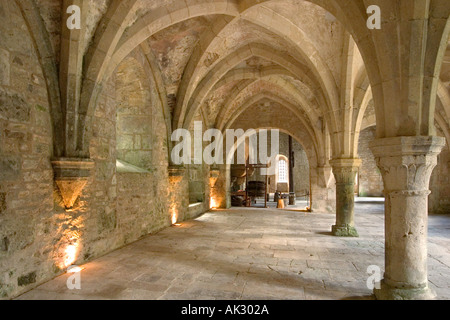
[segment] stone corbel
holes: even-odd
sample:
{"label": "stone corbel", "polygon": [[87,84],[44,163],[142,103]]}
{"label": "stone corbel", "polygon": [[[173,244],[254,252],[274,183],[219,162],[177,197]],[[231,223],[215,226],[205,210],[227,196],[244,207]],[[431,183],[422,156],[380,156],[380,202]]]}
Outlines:
{"label": "stone corbel", "polygon": [[178,166],[173,165],[168,168],[169,173],[169,180],[176,183],[181,181],[185,175],[186,173],[186,167],[182,166]]}
{"label": "stone corbel", "polygon": [[214,188],[218,179],[220,175],[220,170],[216,168],[211,168],[210,173],[210,184],[211,188]]}
{"label": "stone corbel", "polygon": [[95,162],[89,159],[69,158],[60,158],[52,161],[55,182],[60,192],[66,209],[69,210],[73,208],[77,200],[81,194],[91,176],[92,170],[95,166]]}

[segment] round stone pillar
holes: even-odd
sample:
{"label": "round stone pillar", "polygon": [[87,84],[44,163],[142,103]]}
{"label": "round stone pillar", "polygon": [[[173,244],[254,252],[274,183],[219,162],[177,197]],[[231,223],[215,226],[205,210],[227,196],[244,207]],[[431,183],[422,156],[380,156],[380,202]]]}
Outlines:
{"label": "round stone pillar", "polygon": [[429,181],[433,170],[437,163],[437,156],[445,145],[445,139],[438,137],[397,137],[374,140],[370,146],[382,174],[384,183],[386,201],[385,206],[385,271],[384,278],[381,283],[381,289],[375,289],[375,296],[381,300],[404,300],[433,299],[434,295],[428,287],[427,254],[428,210]]}
{"label": "round stone pillar", "polygon": [[362,161],[359,159],[335,159],[330,162],[336,181],[336,225],[332,227],[332,232],[334,236],[349,237],[358,237],[358,234],[355,228],[354,221],[354,215],[355,179]]}

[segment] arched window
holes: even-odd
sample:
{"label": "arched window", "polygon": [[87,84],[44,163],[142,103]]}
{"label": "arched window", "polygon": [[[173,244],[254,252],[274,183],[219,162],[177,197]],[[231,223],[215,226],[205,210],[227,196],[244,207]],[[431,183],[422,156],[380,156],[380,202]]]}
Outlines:
{"label": "arched window", "polygon": [[281,183],[287,183],[288,181],[288,174],[287,161],[283,159],[280,159],[278,163],[278,182]]}

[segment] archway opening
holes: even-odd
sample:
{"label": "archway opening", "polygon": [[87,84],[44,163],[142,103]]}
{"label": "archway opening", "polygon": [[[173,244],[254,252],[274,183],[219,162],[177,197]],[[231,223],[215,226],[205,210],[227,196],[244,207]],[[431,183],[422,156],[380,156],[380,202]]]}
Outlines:
{"label": "archway opening", "polygon": [[[279,132],[279,152],[273,156],[273,160],[269,162],[270,169],[261,168],[257,166],[238,164],[235,161],[230,166],[229,174],[230,184],[231,205],[238,207],[250,206],[255,207],[265,207],[266,205],[270,208],[276,207],[279,199],[284,197],[287,208],[302,210],[309,210],[311,203],[311,188],[310,165],[307,153],[302,145],[294,137],[292,145],[292,150],[293,156],[289,157],[290,150],[289,145],[289,133]],[[260,148],[258,144],[254,151],[250,145],[246,143],[245,152],[246,163],[248,164],[251,157],[251,153],[259,154]],[[290,184],[292,184],[296,199],[295,204],[289,206]],[[234,160],[237,160],[238,146],[233,152]],[[268,148],[270,151],[271,145],[271,139],[269,139]],[[250,204],[246,203],[247,196],[249,198]]]}

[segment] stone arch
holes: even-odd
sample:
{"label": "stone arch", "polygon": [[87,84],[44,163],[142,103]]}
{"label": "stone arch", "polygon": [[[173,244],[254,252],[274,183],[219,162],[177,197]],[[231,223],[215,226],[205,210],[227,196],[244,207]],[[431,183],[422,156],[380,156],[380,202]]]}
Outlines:
{"label": "stone arch", "polygon": [[[330,110],[335,106],[339,104],[339,96],[337,86],[329,68],[322,59],[319,53],[315,47],[312,40],[306,35],[304,31],[295,25],[287,18],[279,14],[275,14],[273,10],[266,8],[264,9],[272,12],[265,12],[261,10],[262,6],[258,6],[254,9],[248,10],[243,15],[244,19],[270,30],[281,37],[289,43],[293,43],[298,50],[298,52],[302,58],[302,61],[306,62],[307,68],[312,75],[312,78],[319,82],[319,86],[324,96],[326,104]],[[333,122],[329,125],[333,128]]]}
{"label": "stone arch", "polygon": [[[312,108],[307,100],[296,88],[292,87],[290,82],[278,76],[269,76],[268,78],[258,79],[254,81],[250,80],[242,85],[237,86],[230,97],[224,104],[217,118],[216,127],[221,131],[230,121],[230,117],[236,120],[237,116],[242,113],[242,105],[247,108],[252,105],[251,101],[257,100],[262,94],[269,98],[282,104],[286,104],[308,131],[317,148],[317,150],[321,163],[326,163],[328,159],[327,148],[324,144],[325,138],[323,133],[329,129],[315,126],[321,118],[317,111]],[[243,104],[236,104],[237,100],[243,92],[259,81],[265,81],[273,85],[273,89],[266,92],[262,92],[258,90],[257,98],[251,97]],[[285,93],[282,95],[292,99],[287,100],[281,97],[280,93]]]}
{"label": "stone arch", "polygon": [[[124,22],[130,20],[133,12],[133,8],[136,4],[137,0],[123,1],[123,4],[115,4],[108,14],[104,24],[107,24],[107,30],[95,36],[101,40],[93,48],[87,63],[87,69],[81,95],[80,114],[86,115],[86,118],[92,117],[93,112],[95,108],[95,102],[104,80],[110,76],[117,66],[126,56],[146,39],[155,33],[179,22],[192,18],[204,15],[212,15],[217,14],[234,15],[238,14],[237,8],[230,1],[220,0],[200,4],[193,0],[188,0],[187,3],[183,2],[176,2],[170,8],[162,7],[149,13],[140,19],[130,28],[124,33],[126,25]],[[85,139],[86,130],[85,125],[81,123],[78,147],[82,149]],[[109,18],[111,14],[114,18]]]}
{"label": "stone arch", "polygon": [[[410,25],[404,26],[403,31],[410,34],[401,39],[390,37],[394,33],[369,30],[366,26],[367,15],[365,1],[355,1],[351,2],[340,0],[329,1],[317,0],[307,0],[320,6],[334,15],[354,38],[364,60],[372,88],[378,121],[378,134],[379,138],[403,135],[432,135],[432,116],[434,105],[434,93],[437,86],[438,77],[443,55],[450,30],[448,10],[437,10],[444,7],[439,0],[429,6],[419,7],[412,4],[410,11],[400,12],[400,7],[393,2],[384,2],[380,4],[383,12],[391,12],[391,18],[383,17],[383,30],[396,29],[402,18],[413,14],[411,10],[416,10],[414,14],[416,25],[415,29]],[[395,82],[400,76],[406,88],[411,88],[406,94],[412,95],[419,90],[412,89],[419,84],[421,88],[428,88],[425,96],[420,99],[420,105],[409,106],[407,97],[399,97],[395,94],[399,89]],[[413,52],[415,48],[432,48],[432,50],[417,50],[423,57],[424,67],[418,68],[407,63],[401,64],[403,51],[399,47],[403,40],[402,46],[408,46]],[[404,125],[407,121],[396,120],[407,116],[412,110],[408,111],[407,108],[415,108],[418,120],[414,128],[409,128]],[[272,2],[272,0],[263,1],[245,0],[241,5],[241,10],[251,9]],[[425,70],[423,74],[419,75],[420,81],[409,81],[408,67],[418,72]],[[432,23],[436,28],[436,32],[432,34],[427,31],[426,25]],[[272,17],[267,15],[265,21],[270,21]],[[413,61],[404,58],[403,61]],[[391,113],[395,111],[395,116]]]}
{"label": "stone arch", "polygon": [[[295,76],[304,82],[310,85],[311,89],[316,92],[319,92],[319,105],[329,105],[327,98],[328,94],[327,92],[323,90],[323,85],[321,88],[321,80],[317,78],[317,74],[308,67],[309,59],[320,60],[317,50],[310,51],[306,53],[303,53],[303,46],[298,46],[298,43],[293,43],[299,51],[302,51],[301,55],[297,56],[298,55],[293,56],[295,60],[300,61],[306,60],[306,62],[297,65],[303,68],[303,70],[299,72],[295,72]],[[241,15],[240,17],[233,20],[233,22],[239,21],[241,19],[263,30],[277,30],[277,24],[275,23],[269,27],[265,25],[256,23],[257,22],[245,18],[245,15]],[[274,53],[276,54],[271,54],[266,58],[269,60],[273,60],[280,56],[280,53]],[[186,107],[186,103],[183,105],[179,103],[178,105],[178,109],[181,110]],[[291,42],[288,36],[283,38],[283,33],[281,36],[285,41]],[[180,116],[177,112],[175,118],[179,118]],[[188,98],[191,99],[191,93],[188,93]],[[197,87],[197,83],[193,83],[196,85],[193,87]],[[234,54],[233,53],[228,56],[230,57]],[[182,98],[183,102],[185,99],[183,96]],[[216,36],[220,38],[220,34]],[[278,35],[278,33],[274,33]]]}
{"label": "stone arch", "polygon": [[[318,166],[317,165],[317,159],[315,154],[307,151],[311,149],[305,145],[306,140],[301,138],[297,136],[291,131],[286,129],[275,127],[270,126],[268,127],[259,127],[256,129],[254,129],[257,134],[262,130],[267,130],[276,129],[285,134],[292,137],[303,149],[305,151],[310,169],[310,175],[309,179],[310,189],[310,208],[317,208],[323,205],[319,199],[321,197],[317,191],[321,187],[318,187],[318,180],[320,180],[320,176],[321,174]],[[246,137],[242,137],[236,141],[233,147],[228,154],[226,154],[227,163],[231,163],[231,159],[232,159],[240,144],[244,143]],[[220,185],[229,186],[230,184],[230,169],[231,165],[226,164],[220,179],[224,180]],[[229,197],[228,190],[222,190],[222,192],[225,192],[225,197],[216,195],[218,194],[217,190],[215,197],[222,199],[222,207],[225,203],[229,202],[224,200]]]}
{"label": "stone arch", "polygon": [[241,82],[245,80],[251,80],[240,86],[236,86],[226,103],[224,104],[224,108],[221,109],[217,118],[216,125],[220,130],[224,122],[225,113],[226,113],[236,97],[246,89],[256,82],[262,80],[270,82],[284,91],[288,93],[297,100],[300,107],[305,111],[308,116],[310,121],[313,122],[317,120],[319,116],[301,92],[294,88],[292,86],[289,82],[281,78],[280,75],[292,76],[296,79],[298,77],[293,76],[291,72],[281,67],[268,67],[261,70],[249,69],[233,69],[217,83],[213,90],[229,83],[230,82],[240,80]]}
{"label": "stone arch", "polygon": [[146,75],[140,63],[132,55],[123,60],[116,70],[115,82],[116,104],[116,145],[117,159],[138,167],[148,170],[152,168],[152,130],[153,126],[152,121],[152,99],[150,96],[150,90]]}
{"label": "stone arch", "polygon": [[[52,244],[41,260],[37,257],[31,265],[35,266],[39,263],[39,272],[32,273],[36,282],[46,281],[48,276],[44,270],[50,270],[62,260],[58,255],[67,238],[54,218],[60,198],[54,188],[54,179],[51,158],[64,156],[63,133],[63,119],[59,101],[58,81],[54,56],[48,33],[36,5],[30,1],[2,1],[0,13],[0,128],[1,133],[0,162],[0,230],[2,241],[8,247],[1,252],[1,274],[6,274],[11,270],[8,278],[1,278],[0,295],[4,298],[11,298],[24,292],[24,286],[20,284],[20,277],[33,271],[26,268],[27,263],[17,263],[30,258],[43,247],[45,241]],[[63,217],[59,222],[64,223],[69,220]],[[42,224],[43,219],[48,219],[46,223]]]}
{"label": "stone arch", "polygon": [[[159,71],[155,65],[154,58],[146,46],[136,48],[129,56],[134,58],[140,66],[145,75],[147,86],[152,96],[158,99],[153,99],[152,103],[156,104],[155,108],[160,109],[165,120],[163,124],[166,135],[167,141],[170,141],[171,129],[171,123],[170,112],[168,109],[167,102],[164,95],[163,85]],[[84,153],[88,153],[92,131],[93,122],[91,117],[87,117],[85,124],[85,143],[83,146]],[[169,155],[170,150],[167,150],[167,157]]]}
{"label": "stone arch", "polygon": [[84,57],[84,67],[82,71],[83,79],[80,90],[79,104],[72,106],[76,109],[68,111],[78,115],[80,119],[74,127],[74,132],[67,140],[75,140],[70,142],[74,146],[74,155],[85,157],[89,157],[89,131],[85,131],[91,124],[98,98],[101,92],[107,78],[104,77],[105,69],[109,62],[110,58],[125,30],[127,25],[131,20],[139,2],[138,0],[125,0],[123,1],[112,1],[107,12],[100,23],[95,32],[92,44]]}
{"label": "stone arch", "polygon": [[[158,12],[152,13],[159,19],[153,20],[149,19],[150,17],[149,15],[146,21],[158,22],[154,24],[159,25],[164,27],[165,24],[169,25],[171,23],[173,25],[174,21],[170,21],[173,17],[177,17],[175,21],[183,21],[181,20],[189,18],[186,14],[190,11],[183,3],[179,7],[175,8],[168,8],[170,9],[162,8]],[[142,19],[141,21],[131,28],[127,34],[123,39],[130,38],[130,34],[134,35],[138,38],[134,38],[134,40],[122,40],[119,45],[123,49],[125,43],[137,45],[139,41],[135,39],[137,39],[140,37],[147,37],[146,33],[151,33],[150,28],[145,27],[145,31],[141,29],[145,24],[146,19]],[[205,10],[210,14],[218,13],[224,14],[228,14],[231,16],[237,16],[238,8],[233,4],[221,2],[221,6],[216,6],[220,8],[218,12],[214,11],[216,8],[212,11],[210,10]],[[239,9],[244,10],[243,8],[250,8],[250,6],[245,6],[249,4],[254,5],[258,5],[255,3],[251,4],[251,1],[249,1],[245,5],[240,5]],[[339,11],[334,8],[329,6],[324,7],[333,13]],[[118,63],[120,59],[118,58],[114,58],[112,60],[114,63]],[[118,49],[115,53],[119,53],[121,49]],[[319,5],[324,6],[324,3],[318,3]],[[219,12],[221,10],[225,10],[227,12]],[[321,1],[312,1],[316,3]],[[201,12],[197,12],[196,14],[201,14]],[[190,16],[194,16],[191,13]],[[151,17],[155,19],[155,16]],[[323,81],[320,78],[319,81]],[[330,127],[334,127],[331,124]],[[331,87],[328,85],[329,89]],[[332,95],[335,97],[337,95]],[[124,55],[122,52],[122,56]],[[110,69],[112,68],[110,65]]]}
{"label": "stone arch", "polygon": [[[360,103],[360,106],[356,116],[356,121],[355,121],[353,130],[354,134],[354,146],[353,144],[354,151],[353,151],[356,156],[358,153],[358,144],[360,132],[365,129],[363,126],[363,122],[367,109],[369,105],[372,100],[372,91],[370,85],[365,92],[362,99]],[[375,118],[371,120],[371,123],[376,124],[376,116],[375,114]]]}
{"label": "stone arch", "polygon": [[220,130],[224,130],[229,129],[239,116],[245,112],[246,110],[265,98],[281,104],[284,106],[295,115],[297,120],[302,123],[304,127],[307,131],[310,138],[314,146],[315,151],[316,155],[319,159],[323,159],[323,154],[320,150],[320,146],[317,141],[316,136],[311,128],[305,121],[301,115],[298,112],[297,108],[287,101],[272,94],[266,93],[264,92],[252,97],[246,101],[244,103],[232,117],[225,123],[223,127],[221,125]]}
{"label": "stone arch", "polygon": [[222,31],[226,27],[230,24],[230,20],[234,21],[232,16],[220,16],[215,19],[213,26],[211,24],[211,30],[207,29],[200,39],[199,43],[194,50],[185,69],[177,94],[177,104],[175,109],[179,109],[184,103],[186,97],[190,96],[194,87],[193,83],[198,76],[198,68],[199,64],[208,54],[208,50],[211,44]]}
{"label": "stone arch", "polygon": [[264,81],[274,85],[281,92],[291,97],[298,105],[297,110],[304,112],[307,116],[307,118],[312,124],[320,118],[316,111],[311,107],[309,102],[304,95],[295,88],[293,88],[291,84],[277,75],[270,75],[272,76],[263,77],[247,83],[234,92],[237,94],[230,96],[230,100],[227,100],[219,114],[217,118],[217,125],[218,129],[222,129],[222,128],[226,123],[227,112],[234,111],[231,107],[235,102],[237,98],[253,85],[257,84],[257,82]]}
{"label": "stone arch", "polygon": [[[217,64],[201,82],[190,99],[189,104],[184,107],[184,110],[180,110],[175,113],[174,126],[181,126],[185,127],[189,124],[196,109],[202,105],[208,94],[220,80],[225,75],[238,64],[248,58],[255,56],[265,58],[278,64],[284,68],[300,75],[304,72],[303,68],[293,59],[284,53],[275,51],[264,45],[252,43],[254,44],[246,45],[235,51],[229,56],[223,59],[221,63]],[[330,126],[334,126],[332,122]]]}
{"label": "stone arch", "polygon": [[59,88],[59,78],[56,63],[56,59],[48,33],[35,2],[30,0],[15,0],[14,3],[19,7],[31,38],[32,38],[35,51],[39,60],[46,84],[51,117],[52,117],[53,147],[53,152],[55,157],[60,157],[65,155],[65,138],[64,140],[65,130],[64,125],[65,123],[63,111],[61,108],[61,98]]}
{"label": "stone arch", "polygon": [[438,88],[437,95],[442,104],[445,114],[449,120],[450,118],[450,94],[448,90],[445,86],[445,84],[440,81],[439,84]]}

